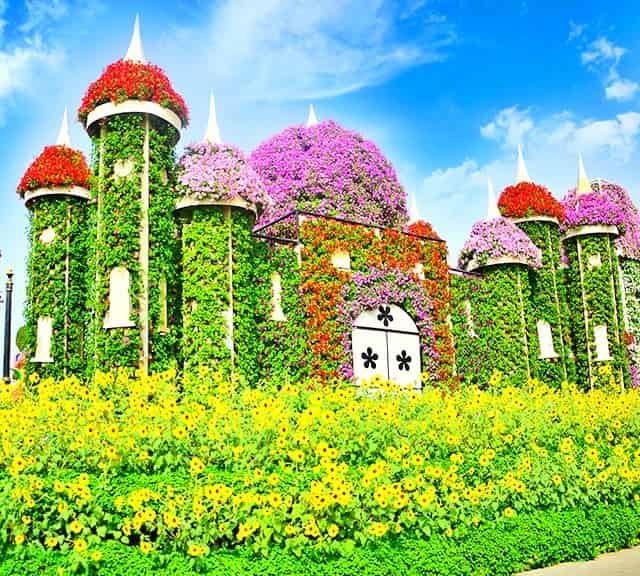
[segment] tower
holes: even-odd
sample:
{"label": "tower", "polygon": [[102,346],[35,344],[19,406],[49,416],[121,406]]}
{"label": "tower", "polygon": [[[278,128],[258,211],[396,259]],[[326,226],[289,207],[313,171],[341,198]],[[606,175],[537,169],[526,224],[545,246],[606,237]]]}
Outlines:
{"label": "tower", "polygon": [[529,272],[531,267],[539,268],[541,264],[541,252],[525,233],[509,220],[499,216],[492,184],[488,183],[488,218],[473,225],[469,239],[465,242],[459,258],[459,267],[475,276],[454,279],[452,288],[454,301],[452,319],[454,338],[456,345],[456,360],[457,372],[463,379],[486,385],[493,370],[497,369],[523,384],[534,375],[534,364],[535,352],[528,327],[532,313],[530,293]]}
{"label": "tower", "polygon": [[[615,240],[619,233],[618,226],[624,222],[620,210],[603,192],[600,187],[589,182],[580,157],[577,188],[568,192],[563,202],[565,213],[564,233],[563,243],[568,262],[568,300],[572,315],[572,337],[576,362],[577,381],[589,388],[603,384],[603,375],[607,383],[612,376],[620,386],[628,379],[628,364],[624,342],[624,322],[618,257],[615,248]],[[609,369],[611,376],[606,376]]]}
{"label": "tower", "polygon": [[214,98],[211,94],[208,125],[202,142],[187,147],[178,164],[176,216],[180,232],[180,254],[182,283],[181,314],[183,327],[181,345],[185,369],[191,370],[203,365],[214,364],[228,374],[235,373],[254,380],[257,370],[255,359],[255,274],[253,264],[254,243],[251,233],[258,207],[266,202],[265,193],[259,178],[249,166],[243,153],[236,147],[222,143],[218,126]]}
{"label": "tower", "polygon": [[118,366],[139,367],[142,373],[174,365],[176,336],[174,303],[177,287],[175,229],[172,214],[174,203],[173,180],[174,148],[182,128],[188,121],[187,107],[160,68],[147,63],[143,51],[137,16],[132,38],[125,58],[107,67],[101,77],[90,86],[82,101],[78,114],[93,142],[96,179],[92,217],[96,233],[92,255],[92,322],[89,360],[96,369],[105,370]]}
{"label": "tower", "polygon": [[30,212],[27,303],[26,320],[28,343],[27,371],[58,378],[63,376],[83,374],[85,365],[83,329],[87,319],[86,297],[87,237],[86,226],[87,204],[89,198],[90,172],[82,153],[71,148],[66,108],[65,110],[56,145],[47,147],[28,169],[19,184],[18,191]]}
{"label": "tower", "polygon": [[515,184],[505,188],[500,197],[498,205],[502,215],[508,218],[522,230],[541,251],[542,259],[540,268],[529,268],[532,310],[534,314],[528,321],[531,343],[538,350],[532,356],[533,374],[546,383],[557,386],[561,381],[575,380],[574,365],[571,355],[570,327],[561,257],[560,222],[563,218],[563,210],[559,201],[555,199],[546,187],[534,183],[529,176],[521,149],[518,145],[518,165]]}

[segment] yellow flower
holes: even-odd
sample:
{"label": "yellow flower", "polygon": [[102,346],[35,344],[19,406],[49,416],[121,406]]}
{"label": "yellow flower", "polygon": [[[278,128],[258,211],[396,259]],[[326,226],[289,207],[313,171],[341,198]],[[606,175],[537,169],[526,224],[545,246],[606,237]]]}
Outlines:
{"label": "yellow flower", "polygon": [[339,531],[339,527],[335,524],[331,524],[328,528],[327,532],[330,538],[334,538],[338,535]]}
{"label": "yellow flower", "polygon": [[198,475],[203,471],[205,467],[204,464],[201,459],[197,457],[193,457],[190,462],[190,471],[193,476]]}
{"label": "yellow flower", "polygon": [[87,543],[84,539],[80,538],[74,541],[74,550],[79,553],[82,553],[87,550]]}
{"label": "yellow flower", "polygon": [[96,550],[92,552],[91,559],[96,562],[100,561],[102,558],[102,553],[100,550]]}
{"label": "yellow flower", "polygon": [[22,533],[16,534],[15,541],[16,545],[22,545],[25,541],[26,538],[24,534]]}
{"label": "yellow flower", "polygon": [[78,534],[82,531],[83,527],[81,523],[77,520],[74,520],[69,526],[70,529],[72,533],[77,534]]}
{"label": "yellow flower", "polygon": [[505,517],[510,518],[514,516],[515,515],[515,511],[510,507],[505,508],[505,509],[503,513]]}
{"label": "yellow flower", "polygon": [[143,554],[147,554],[151,552],[152,548],[152,544],[150,542],[142,540],[139,545],[140,549]]}

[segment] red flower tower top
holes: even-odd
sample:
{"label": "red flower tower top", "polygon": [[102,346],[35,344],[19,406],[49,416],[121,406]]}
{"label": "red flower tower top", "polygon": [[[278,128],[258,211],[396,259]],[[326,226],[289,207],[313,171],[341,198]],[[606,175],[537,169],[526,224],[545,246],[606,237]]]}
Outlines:
{"label": "red flower tower top", "polygon": [[17,189],[18,194],[28,203],[35,198],[56,195],[73,196],[88,199],[90,195],[88,191],[91,174],[84,156],[81,152],[71,148],[68,126],[67,110],[65,109],[56,145],[48,146],[43,151],[33,162],[22,177]]}
{"label": "red flower tower top", "polygon": [[161,68],[146,61],[143,50],[138,16],[136,16],[132,38],[125,58],[117,61],[106,68],[100,78],[91,84],[84,96],[77,116],[90,133],[99,120],[116,114],[137,113],[148,113],[163,119],[179,131],[188,124],[188,111],[185,101],[173,88],[167,76]]}
{"label": "red flower tower top", "polygon": [[545,218],[553,218],[560,222],[564,219],[564,211],[559,201],[555,199],[547,188],[541,185],[533,183],[528,174],[522,153],[522,148],[518,145],[518,164],[516,184],[505,188],[500,197],[498,204],[500,211],[503,216],[516,219],[531,218],[538,219]]}

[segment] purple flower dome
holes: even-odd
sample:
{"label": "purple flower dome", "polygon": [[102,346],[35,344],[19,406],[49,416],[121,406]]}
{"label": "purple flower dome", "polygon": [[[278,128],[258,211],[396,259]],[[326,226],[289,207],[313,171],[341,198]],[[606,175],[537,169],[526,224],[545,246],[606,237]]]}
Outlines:
{"label": "purple flower dome", "polygon": [[249,164],[243,152],[234,146],[224,144],[220,145],[204,142],[186,147],[185,152],[178,162],[177,177],[177,191],[180,196],[194,198],[198,200],[228,201],[240,198],[255,206],[263,206],[269,202],[265,189],[259,177]]}
{"label": "purple flower dome", "polygon": [[620,255],[624,257],[640,260],[640,212],[634,204],[625,188],[617,184],[604,181],[599,181],[600,190],[621,209],[623,218],[621,235],[615,241],[617,249]]}
{"label": "purple flower dome", "polygon": [[266,224],[295,209],[367,223],[390,227],[400,227],[407,222],[406,194],[398,181],[394,168],[375,145],[355,132],[346,130],[331,120],[310,127],[296,126],[287,129],[263,143],[251,154],[250,161],[252,166],[261,177],[273,203],[260,217],[260,224]]}
{"label": "purple flower dome", "polygon": [[487,264],[491,260],[505,258],[514,259],[533,267],[540,267],[542,262],[541,251],[522,230],[509,220],[500,217],[490,220],[485,220],[475,223],[472,228],[470,236],[463,246],[458,262],[459,269],[467,269],[473,260],[477,267]]}
{"label": "purple flower dome", "polygon": [[589,193],[578,195],[576,189],[569,190],[562,201],[565,212],[565,219],[561,226],[563,231],[568,229],[586,225],[608,225],[624,227],[624,216],[623,211],[610,196],[594,189],[592,183],[592,191]]}

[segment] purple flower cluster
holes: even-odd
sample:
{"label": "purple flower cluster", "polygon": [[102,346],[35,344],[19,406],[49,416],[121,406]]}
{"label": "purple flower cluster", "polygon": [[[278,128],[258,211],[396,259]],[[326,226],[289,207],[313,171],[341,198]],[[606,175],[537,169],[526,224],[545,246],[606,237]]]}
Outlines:
{"label": "purple flower cluster", "polygon": [[619,226],[623,229],[625,219],[623,211],[608,195],[594,190],[589,194],[578,195],[576,189],[570,189],[562,201],[565,212],[565,219],[562,225],[562,231],[572,228],[585,225],[610,225]]}
{"label": "purple flower cluster", "polygon": [[472,260],[481,265],[492,259],[506,257],[515,258],[533,267],[540,267],[542,262],[541,250],[531,241],[529,237],[512,222],[502,217],[478,222],[473,225],[470,236],[463,246],[458,262],[459,268],[466,269]]}
{"label": "purple flower cluster", "polygon": [[264,187],[259,177],[250,166],[242,151],[231,145],[217,145],[204,142],[188,146],[178,163],[177,188],[180,195],[193,197],[199,200],[230,200],[239,197],[255,205],[267,205],[268,199]]}
{"label": "purple flower cluster", "polygon": [[342,341],[347,360],[340,368],[341,373],[348,378],[353,377],[351,330],[356,319],[363,311],[376,309],[382,305],[397,304],[412,316],[419,331],[423,358],[423,370],[429,373],[435,381],[438,377],[438,354],[435,349],[435,337],[432,302],[419,282],[408,273],[396,268],[377,269],[372,268],[366,272],[354,272],[349,283],[342,289],[342,300],[338,307],[338,322],[344,326]]}
{"label": "purple flower cluster", "polygon": [[632,201],[627,191],[621,186],[617,184],[602,181],[600,184],[600,190],[605,194],[619,207],[622,212],[623,216],[622,228],[623,232],[615,241],[619,253],[624,257],[640,260],[640,213]]}
{"label": "purple flower cluster", "polygon": [[273,203],[261,216],[259,224],[266,224],[295,209],[304,210],[366,223],[392,227],[401,227],[407,220],[406,195],[398,180],[394,169],[375,145],[358,134],[344,129],[332,121],[326,121],[311,127],[296,126],[287,129],[263,143],[251,154],[250,161],[252,166],[262,178]]}

